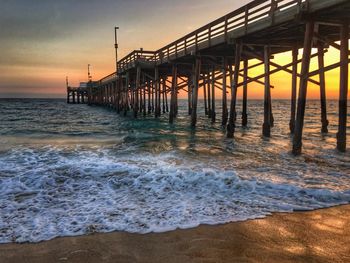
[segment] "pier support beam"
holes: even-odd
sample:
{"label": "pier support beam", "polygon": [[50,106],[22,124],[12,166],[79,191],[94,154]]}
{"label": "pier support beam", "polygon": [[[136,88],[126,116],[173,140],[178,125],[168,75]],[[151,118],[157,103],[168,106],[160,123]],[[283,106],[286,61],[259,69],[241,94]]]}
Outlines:
{"label": "pier support beam", "polygon": [[151,88],[149,84],[147,87],[147,92],[148,90],[147,94],[148,100],[147,99],[148,103],[147,101],[148,105],[147,103],[148,106],[147,107],[148,111],[147,109],[148,114],[151,114],[152,110],[151,101]]}
{"label": "pier support beam", "polygon": [[[146,84],[145,84],[142,89],[141,92],[143,93],[142,97],[143,97],[142,104],[143,110],[142,108],[144,118],[147,114],[146,105]],[[144,81],[143,81],[144,83],[146,82]]]}
{"label": "pier support beam", "polygon": [[[324,133],[328,133],[328,123],[329,123],[327,119],[327,110],[326,91],[325,72],[321,70],[319,74],[320,89],[320,93],[321,113],[321,121],[322,125],[321,132]],[[323,45],[319,45],[318,48],[318,61],[319,69],[323,69],[324,67],[324,49]]]}
{"label": "pier support beam", "polygon": [[149,84],[151,92],[151,112],[153,113],[155,109],[154,102],[154,96],[155,98],[154,93],[154,81],[150,82],[149,83]]}
{"label": "pier support beam", "polygon": [[130,103],[129,98],[129,89],[130,81],[129,72],[126,73],[125,84],[125,90],[124,88],[125,97],[124,114],[124,116],[126,116],[128,111],[129,111],[130,104],[128,103]]}
{"label": "pier support beam", "polygon": [[70,93],[71,93],[67,88],[67,101],[66,99],[67,104],[70,104]]}
{"label": "pier support beam", "polygon": [[[271,127],[271,104],[270,83],[270,74],[266,74],[265,77],[264,101],[264,115],[263,132],[263,136],[268,137],[270,137]],[[269,73],[270,71],[270,47],[265,45],[264,50],[264,63],[265,73]]]}
{"label": "pier support beam", "polygon": [[155,91],[156,95],[155,108],[155,116],[156,118],[160,117],[161,113],[161,96],[160,83],[159,70],[157,66],[155,69]]}
{"label": "pier support beam", "polygon": [[204,101],[205,115],[207,116],[209,115],[208,111],[207,96],[207,88],[206,90],[207,82],[207,75],[203,75],[203,91]]}
{"label": "pier support beam", "polygon": [[[211,82],[210,86],[211,88],[212,98],[211,105],[212,103],[211,110],[212,110],[211,115],[211,122],[214,123],[215,123],[216,119],[216,103],[215,98],[216,100],[215,91],[215,68],[213,67],[211,75]],[[210,79],[210,74],[209,76],[209,81]]]}
{"label": "pier support beam", "polygon": [[349,23],[344,23],[341,28],[341,32],[340,37],[341,35],[340,52],[340,60],[341,64],[340,69],[340,85],[339,108],[339,120],[337,138],[337,149],[341,152],[346,152],[346,140],[347,118],[347,110],[348,88],[348,72],[349,68],[348,64],[349,44],[348,40],[349,38]]}
{"label": "pier support beam", "polygon": [[243,91],[243,99],[242,120],[242,126],[245,127],[246,127],[248,122],[247,105],[247,100],[248,86],[247,82],[248,78],[248,59],[244,59],[243,64],[243,71],[244,69],[243,76],[244,80]]}
{"label": "pier support beam", "polygon": [[165,98],[166,112],[169,112],[168,99],[168,94],[167,96],[168,93],[166,84],[166,80],[164,83],[165,94]]}
{"label": "pier support beam", "polygon": [[304,121],[305,110],[306,104],[306,100],[308,81],[308,75],[310,66],[312,45],[313,41],[313,34],[315,25],[313,21],[308,21],[306,25],[306,29],[305,33],[303,55],[301,73],[300,86],[299,91],[298,106],[295,127],[293,141],[293,149],[292,151],[294,155],[300,155],[302,150],[302,136]]}
{"label": "pier support beam", "polygon": [[169,122],[171,125],[174,121],[176,114],[176,102],[177,84],[177,65],[174,64],[172,70],[172,80],[171,93],[170,110],[169,118]]}
{"label": "pier support beam", "polygon": [[190,77],[188,77],[188,115],[191,115],[192,111],[192,83],[190,79]]}
{"label": "pier support beam", "polygon": [[195,59],[195,63],[193,75],[193,93],[192,104],[191,123],[191,127],[194,128],[195,128],[197,121],[197,109],[198,97],[199,79],[201,68],[201,58],[197,57]]}
{"label": "pier support beam", "polygon": [[162,101],[163,115],[166,111],[165,101],[166,91],[166,76],[164,76],[162,80]]}
{"label": "pier support beam", "polygon": [[75,100],[76,95],[76,91],[72,91],[72,103],[75,104],[76,102],[76,98]]}
{"label": "pier support beam", "polygon": [[292,55],[293,61],[292,60],[293,65],[292,72],[292,83],[291,102],[291,113],[289,127],[290,127],[290,131],[293,135],[295,129],[295,125],[296,105],[297,88],[298,72],[298,47],[296,46],[294,46],[292,51]]}
{"label": "pier support beam", "polygon": [[77,90],[76,95],[77,93],[77,104],[80,104],[80,91]]}
{"label": "pier support beam", "polygon": [[212,109],[211,108],[212,104],[211,106],[211,95],[210,80],[210,73],[209,71],[206,79],[207,81],[207,85],[203,87],[206,88],[207,88],[208,100],[208,118],[211,118]]}
{"label": "pier support beam", "polygon": [[140,87],[141,70],[140,66],[137,66],[136,81],[134,89],[134,99],[133,110],[134,118],[137,118],[139,107],[139,100],[138,91]]}
{"label": "pier support beam", "polygon": [[241,57],[242,45],[238,42],[235,46],[235,59],[234,72],[233,81],[231,84],[231,99],[230,114],[229,121],[227,127],[227,138],[233,138],[235,130],[236,107],[237,90],[239,78],[240,64]]}
{"label": "pier support beam", "polygon": [[227,84],[227,59],[228,58],[224,57],[223,62],[223,67],[222,72],[223,76],[222,81],[222,126],[224,127],[227,125],[228,117],[227,97],[227,88],[226,90]]}

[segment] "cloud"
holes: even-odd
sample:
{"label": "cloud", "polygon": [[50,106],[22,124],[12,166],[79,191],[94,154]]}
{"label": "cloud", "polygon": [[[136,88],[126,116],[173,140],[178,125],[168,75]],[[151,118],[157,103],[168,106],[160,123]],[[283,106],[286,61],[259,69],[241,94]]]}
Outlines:
{"label": "cloud", "polygon": [[[93,64],[96,78],[109,73],[114,69],[114,38],[113,31],[115,25],[120,26],[120,58],[135,49],[142,47],[146,49],[158,49],[179,37],[214,18],[229,12],[237,6],[244,3],[235,3],[231,0],[194,0],[190,1],[186,0],[125,0],[0,0],[0,68],[11,71],[11,77],[0,71],[0,93],[4,93],[7,87],[12,83],[11,90],[21,90],[20,86],[28,86],[25,79],[17,78],[30,71],[33,77],[28,91],[33,90],[36,82],[39,87],[43,83],[50,87],[57,84],[43,74],[43,68],[51,69],[49,74],[76,72],[83,68],[81,75],[74,73],[73,81],[84,80],[86,76],[85,68],[88,63]],[[6,76],[6,84],[4,80]]]}

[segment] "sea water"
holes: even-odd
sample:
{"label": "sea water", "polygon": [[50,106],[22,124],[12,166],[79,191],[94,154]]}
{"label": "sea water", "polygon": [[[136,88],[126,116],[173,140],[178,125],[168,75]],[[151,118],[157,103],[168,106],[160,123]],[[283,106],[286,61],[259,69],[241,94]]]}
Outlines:
{"label": "sea water", "polygon": [[212,124],[204,114],[204,110],[200,101],[197,130],[191,130],[185,102],[180,100],[179,116],[173,125],[168,124],[168,116],[164,115],[159,119],[149,116],[135,120],[131,116],[123,117],[108,109],[83,105],[67,105],[64,100],[11,100],[1,99],[0,104],[0,243],[17,242],[36,242],[57,237],[82,235],[94,232],[126,231],[136,233],[162,232],[182,228],[189,228],[204,224],[213,225],[264,217],[274,212],[291,212],[297,210],[310,210],[350,203],[350,153],[339,153],[335,150],[337,126],[337,101],[328,101],[329,134],[321,134],[320,106],[318,101],[307,101],[302,157],[295,157],[290,153],[292,137],[289,132],[290,101],[273,101],[275,124],[270,140],[262,137],[263,101],[248,101],[249,123],[247,129],[240,126],[241,103],[238,103],[237,127],[234,139],[227,139],[220,120],[221,110],[217,109],[217,123]]}

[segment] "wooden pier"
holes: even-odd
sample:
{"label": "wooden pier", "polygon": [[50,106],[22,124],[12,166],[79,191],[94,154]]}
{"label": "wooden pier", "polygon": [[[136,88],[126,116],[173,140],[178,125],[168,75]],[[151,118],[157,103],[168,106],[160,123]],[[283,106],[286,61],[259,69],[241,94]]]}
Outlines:
{"label": "wooden pier", "polygon": [[[205,112],[211,122],[215,122],[217,116],[221,114],[221,125],[226,128],[228,138],[233,138],[238,118],[236,111],[237,92],[241,87],[243,91],[242,127],[248,124],[247,95],[248,84],[254,82],[264,87],[264,120],[262,124],[262,136],[270,137],[273,121],[271,89],[270,76],[278,72],[283,71],[291,74],[291,97],[290,130],[293,135],[293,152],[296,156],[301,153],[306,100],[308,84],[312,83],[320,86],[321,108],[321,132],[328,132],[326,101],[325,72],[340,68],[339,121],[337,139],[337,149],[343,153],[346,149],[346,136],[348,85],[350,0],[256,0],[208,24],[156,51],[135,50],[117,63],[117,71],[98,81],[96,85],[89,85],[87,89],[88,103],[113,108],[119,113],[126,115],[130,110],[134,118],[151,114],[157,117],[169,111],[169,123],[175,122],[178,114],[178,92],[183,89],[188,95],[188,113],[191,117],[190,125],[195,128],[197,120],[198,91],[203,89]],[[339,62],[328,66],[324,66],[324,55],[329,47],[339,50]],[[271,61],[275,54],[292,50],[292,62],[285,65],[280,65]],[[258,76],[249,76],[249,70],[262,66],[263,72]],[[310,63],[312,59],[318,59],[318,69],[310,71]],[[222,110],[218,112],[215,105],[221,98]],[[298,52],[302,48],[302,59],[298,59]],[[301,63],[301,72],[297,69]],[[252,60],[260,62],[252,64]]]}

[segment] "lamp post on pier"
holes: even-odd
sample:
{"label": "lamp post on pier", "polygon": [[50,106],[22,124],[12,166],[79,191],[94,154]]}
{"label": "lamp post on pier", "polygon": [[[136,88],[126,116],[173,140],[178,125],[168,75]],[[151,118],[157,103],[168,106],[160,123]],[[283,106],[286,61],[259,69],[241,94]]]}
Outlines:
{"label": "lamp post on pier", "polygon": [[118,35],[117,35],[119,27],[115,27],[115,44],[116,60],[116,73],[118,73]]}

